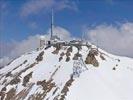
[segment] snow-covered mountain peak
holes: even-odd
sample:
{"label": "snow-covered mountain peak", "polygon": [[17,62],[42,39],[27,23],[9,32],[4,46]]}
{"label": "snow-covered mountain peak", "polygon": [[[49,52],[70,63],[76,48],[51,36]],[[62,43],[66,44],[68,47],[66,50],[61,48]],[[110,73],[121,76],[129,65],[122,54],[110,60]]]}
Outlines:
{"label": "snow-covered mountain peak", "polygon": [[132,100],[133,98],[133,77],[132,79],[133,73],[133,60],[129,58],[116,56],[108,53],[100,49],[95,48],[95,46],[88,46],[86,45],[82,46],[76,45],[66,46],[60,45],[57,43],[54,45],[45,47],[29,53],[27,53],[14,60],[6,66],[0,70],[0,98],[3,100]]}

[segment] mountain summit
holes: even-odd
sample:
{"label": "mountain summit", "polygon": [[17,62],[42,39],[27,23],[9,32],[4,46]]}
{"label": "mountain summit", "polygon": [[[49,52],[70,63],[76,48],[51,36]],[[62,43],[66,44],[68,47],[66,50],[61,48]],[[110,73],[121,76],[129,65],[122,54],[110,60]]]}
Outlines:
{"label": "mountain summit", "polygon": [[93,44],[87,45],[78,45],[74,44],[70,45],[65,45],[58,42],[51,46],[45,46],[29,53],[27,53],[14,60],[0,70],[0,99],[3,100],[132,100],[133,98],[133,59],[125,57],[116,56],[108,53],[103,50],[96,48]]}

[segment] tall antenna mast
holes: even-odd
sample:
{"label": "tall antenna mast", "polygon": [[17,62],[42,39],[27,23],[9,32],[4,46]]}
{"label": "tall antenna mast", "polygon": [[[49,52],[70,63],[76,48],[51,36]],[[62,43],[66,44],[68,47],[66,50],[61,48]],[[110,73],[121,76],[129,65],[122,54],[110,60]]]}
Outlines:
{"label": "tall antenna mast", "polygon": [[53,37],[53,33],[54,23],[54,19],[53,10],[52,8],[51,15],[51,35],[50,39],[54,38]]}

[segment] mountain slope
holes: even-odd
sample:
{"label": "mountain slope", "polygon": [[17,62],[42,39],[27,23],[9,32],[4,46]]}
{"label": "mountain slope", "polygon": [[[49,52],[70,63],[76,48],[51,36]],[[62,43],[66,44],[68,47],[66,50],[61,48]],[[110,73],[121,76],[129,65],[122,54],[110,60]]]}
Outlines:
{"label": "mountain slope", "polygon": [[39,50],[34,51],[23,55],[16,59],[6,66],[0,70],[0,98],[3,100],[60,100],[133,100],[133,94],[132,96],[133,90],[133,59],[122,57],[112,55],[100,49],[98,50],[94,48],[94,46],[90,47],[84,46],[79,47],[77,46],[60,46],[57,45]]}

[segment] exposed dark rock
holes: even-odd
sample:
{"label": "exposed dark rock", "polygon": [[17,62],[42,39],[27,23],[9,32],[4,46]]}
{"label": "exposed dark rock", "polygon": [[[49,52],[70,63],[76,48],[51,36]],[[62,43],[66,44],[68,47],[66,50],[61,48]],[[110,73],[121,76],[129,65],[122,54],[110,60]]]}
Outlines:
{"label": "exposed dark rock", "polygon": [[1,91],[0,90],[0,94],[1,100],[4,100],[5,96],[5,92]]}
{"label": "exposed dark rock", "polygon": [[60,68],[62,66],[58,66],[52,74],[49,80],[52,80],[53,77]]}
{"label": "exposed dark rock", "polygon": [[54,87],[55,87],[55,83],[52,83],[52,80],[47,81],[45,80],[41,81],[39,81],[38,80],[37,85],[40,85],[44,88],[42,89],[48,92]]}
{"label": "exposed dark rock", "polygon": [[43,60],[44,51],[43,51],[37,56],[36,61],[39,62]]}
{"label": "exposed dark rock", "polygon": [[60,49],[61,49],[62,45],[58,43],[53,46],[56,48],[52,53],[54,54],[58,54]]}
{"label": "exposed dark rock", "polygon": [[59,59],[59,63],[63,58],[62,55]]}
{"label": "exposed dark rock", "polygon": [[53,46],[58,50],[60,50],[62,46],[60,43],[57,43]]}
{"label": "exposed dark rock", "polygon": [[62,94],[60,100],[65,100],[65,95],[66,97],[68,90],[69,92],[69,87],[71,86],[73,81],[74,81],[73,77],[71,77],[66,83],[61,92]]}
{"label": "exposed dark rock", "polygon": [[53,95],[57,92],[58,88],[58,86],[53,92],[53,94],[51,95]]}
{"label": "exposed dark rock", "polygon": [[93,45],[86,45],[86,46],[89,50],[92,46]]}
{"label": "exposed dark rock", "polygon": [[[47,81],[46,80],[40,81],[37,82],[37,85],[41,85],[44,91],[43,93],[39,93],[34,95],[32,98],[36,98],[35,99],[36,100],[43,100],[47,94],[49,92],[53,89],[52,88],[56,87],[55,83],[51,81],[53,80],[51,79]],[[33,99],[32,99],[32,100],[33,100]]]}
{"label": "exposed dark rock", "polygon": [[20,82],[20,78],[18,76],[16,77],[15,78],[11,80],[9,84],[13,85],[14,84],[18,84]]}
{"label": "exposed dark rock", "polygon": [[[29,93],[32,88],[34,84],[35,83],[30,83],[29,85],[17,94],[10,99],[13,100],[24,100]],[[33,100],[32,98],[31,100]],[[37,98],[36,100],[38,100]],[[29,99],[28,98],[28,100],[29,100]]]}
{"label": "exposed dark rock", "polygon": [[70,46],[67,50],[67,52],[72,52],[73,50],[72,51],[72,46]]}
{"label": "exposed dark rock", "polygon": [[28,61],[26,60],[22,63],[24,64]]}
{"label": "exposed dark rock", "polygon": [[0,94],[1,100],[4,100],[5,97],[6,87],[3,87],[0,92]]}
{"label": "exposed dark rock", "polygon": [[7,94],[5,100],[13,100],[11,99],[15,96],[16,92],[16,89],[14,88],[10,89],[6,94]]}
{"label": "exposed dark rock", "polygon": [[6,91],[6,87],[4,87],[0,90],[2,91]]}
{"label": "exposed dark rock", "polygon": [[62,57],[66,54],[63,52],[59,55]]}
{"label": "exposed dark rock", "polygon": [[106,60],[104,56],[101,54],[100,53],[100,57],[102,60]]}
{"label": "exposed dark rock", "polygon": [[60,53],[59,52],[59,51],[60,50],[56,49],[51,53],[56,54]]}
{"label": "exposed dark rock", "polygon": [[7,79],[3,79],[5,80],[2,82],[2,85],[7,82]]}
{"label": "exposed dark rock", "polygon": [[73,60],[78,60],[78,57],[82,57],[82,56],[79,52],[75,54],[73,58]]}
{"label": "exposed dark rock", "polygon": [[30,73],[24,77],[23,82],[23,86],[27,86],[26,85],[29,81],[31,77],[32,79],[32,73],[34,72],[32,72]]}
{"label": "exposed dark rock", "polygon": [[114,66],[112,70],[116,70],[116,68]]}
{"label": "exposed dark rock", "polygon": [[70,57],[67,57],[66,60],[66,62],[70,61]]}
{"label": "exposed dark rock", "polygon": [[67,58],[68,57],[71,55],[70,52],[67,51],[66,54]]}
{"label": "exposed dark rock", "polygon": [[90,51],[86,58],[85,63],[87,64],[91,64],[96,67],[100,66],[99,65],[99,63],[96,59],[95,56],[99,54],[98,53],[96,50],[90,50]]}
{"label": "exposed dark rock", "polygon": [[78,51],[82,49],[81,45],[77,45],[79,44],[75,45],[75,46],[78,50]]}
{"label": "exposed dark rock", "polygon": [[97,56],[98,54],[98,50],[96,49],[91,49],[89,52],[90,54],[95,55]]}
{"label": "exposed dark rock", "polygon": [[6,77],[11,76],[12,76],[11,72],[8,72],[6,75]]}

